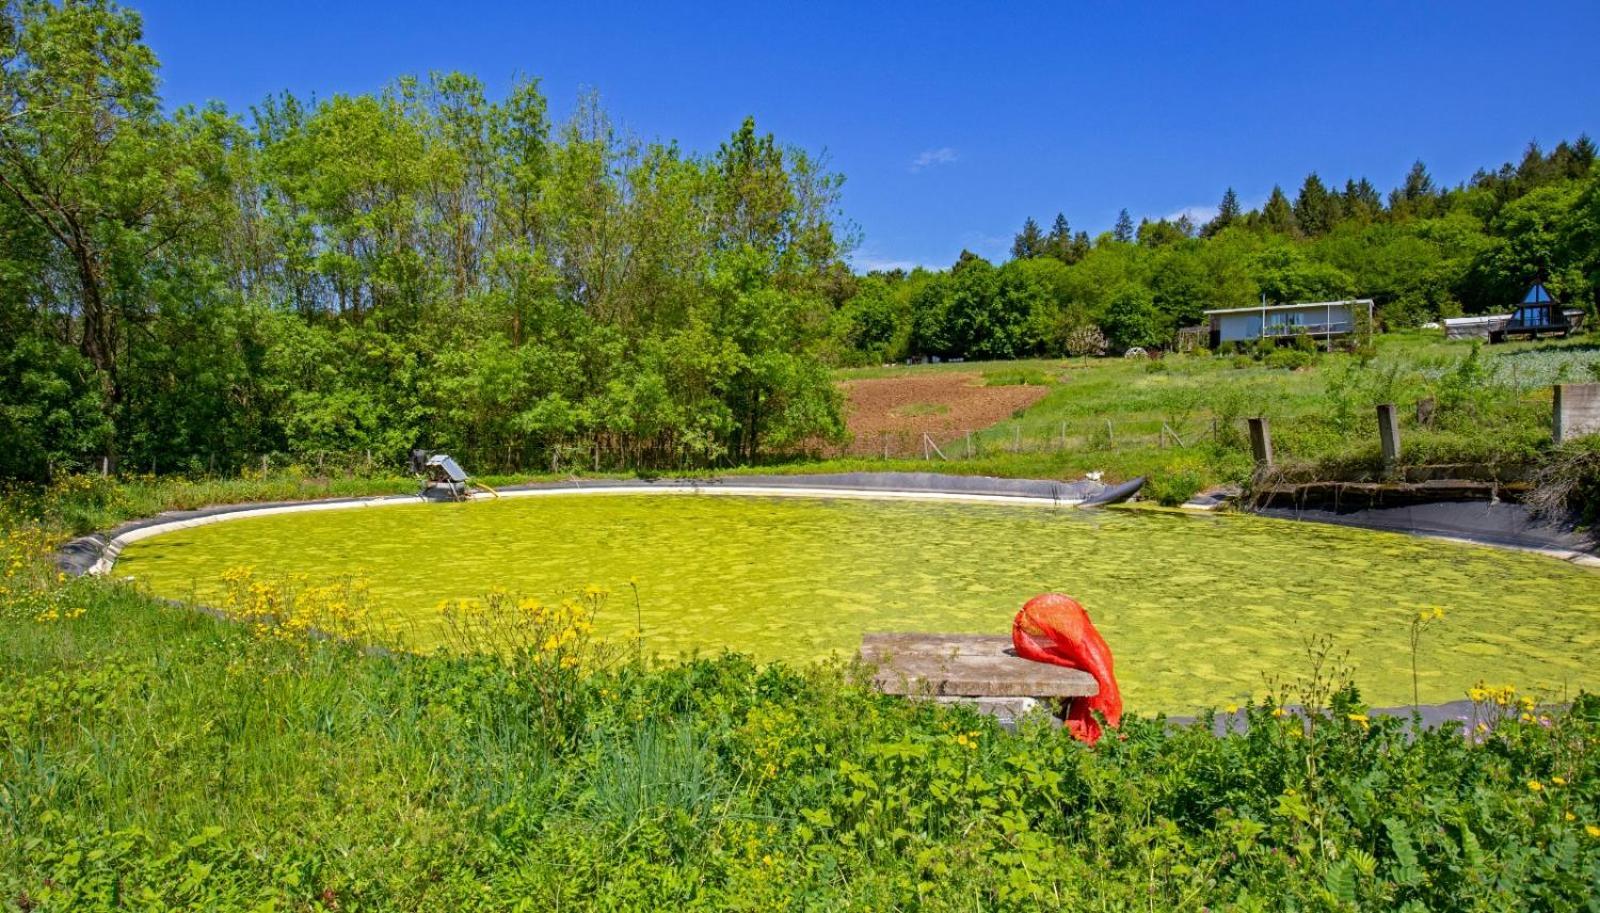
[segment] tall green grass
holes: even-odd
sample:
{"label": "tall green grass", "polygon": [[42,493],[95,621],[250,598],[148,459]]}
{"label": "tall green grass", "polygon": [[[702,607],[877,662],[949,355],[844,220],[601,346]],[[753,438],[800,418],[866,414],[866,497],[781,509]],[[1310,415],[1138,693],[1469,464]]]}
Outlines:
{"label": "tall green grass", "polygon": [[[1372,351],[1301,353],[1304,367],[1282,368],[1265,350],[1246,355],[1170,355],[1160,360],[1101,358],[850,369],[842,377],[890,377],[964,369],[991,378],[1030,377],[1050,382],[1051,392],[1023,413],[973,434],[970,457],[965,436],[943,449],[950,460],[829,459],[821,467],[833,470],[875,468],[1065,478],[1099,470],[1116,480],[1146,474],[1171,487],[1197,477],[1203,485],[1248,481],[1252,471],[1244,420],[1257,415],[1270,419],[1280,468],[1290,477],[1357,480],[1386,474],[1377,439],[1376,404],[1396,403],[1402,419],[1402,468],[1465,465],[1514,476],[1531,472],[1551,459],[1550,384],[1590,380],[1600,365],[1600,349],[1590,337],[1489,346],[1443,338],[1435,331],[1388,334],[1378,337]],[[1416,408],[1425,399],[1433,402],[1432,412]]]}
{"label": "tall green grass", "polygon": [[[38,596],[0,598],[0,907],[32,911],[140,909],[268,910],[827,909],[1034,910],[1084,908],[1577,909],[1591,901],[1600,834],[1600,710],[1588,697],[1569,712],[1484,703],[1486,728],[1408,736],[1400,720],[1367,718],[1352,688],[1326,683],[1311,723],[1252,707],[1249,731],[1213,737],[1208,719],[1184,728],[1136,718],[1092,750],[1039,720],[1012,735],[963,709],[877,696],[835,665],[788,669],[723,655],[650,669],[627,657],[575,674],[554,728],[524,662],[499,656],[374,654],[343,643],[278,637],[144,598],[130,588],[80,580]],[[40,621],[34,597],[70,611]]]}

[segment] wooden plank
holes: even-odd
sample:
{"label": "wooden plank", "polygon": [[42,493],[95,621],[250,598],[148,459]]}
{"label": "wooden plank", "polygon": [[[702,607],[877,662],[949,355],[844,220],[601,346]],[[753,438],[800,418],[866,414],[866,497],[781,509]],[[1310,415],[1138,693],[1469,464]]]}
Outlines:
{"label": "wooden plank", "polygon": [[1010,637],[957,634],[886,633],[864,635],[860,655],[864,663],[877,668],[873,681],[884,693],[902,695],[1063,698],[1092,696],[1098,693],[1098,684],[1084,671],[1031,661],[1014,655]]}

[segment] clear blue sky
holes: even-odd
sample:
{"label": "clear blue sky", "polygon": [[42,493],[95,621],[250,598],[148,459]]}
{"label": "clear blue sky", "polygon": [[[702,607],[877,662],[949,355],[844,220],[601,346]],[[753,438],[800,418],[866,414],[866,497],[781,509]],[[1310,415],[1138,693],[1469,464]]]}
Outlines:
{"label": "clear blue sky", "polygon": [[697,5],[584,3],[428,3],[343,0],[214,3],[148,0],[132,4],[145,15],[147,38],[163,61],[163,92],[170,105],[218,100],[240,112],[276,90],[318,96],[375,90],[399,74],[455,69],[478,75],[498,94],[520,73],[540,77],[556,118],[565,117],[582,89],[597,89],[612,117],[633,134],[709,151],[749,113],[783,141],[824,152],[847,179],[843,209],[863,235],[855,265],[949,265],[963,247],[999,259],[1026,215],[1046,225],[1061,210],[1077,230],[1105,231],[1125,206],[1138,218],[1211,208],[1231,183],[1247,206],[1259,204],[1277,181],[1291,194],[1309,170],[1332,182],[1364,174],[1386,191],[1421,157],[1439,182],[1452,184],[1517,155],[1530,139],[1549,145],[1586,131],[1600,141],[1600,2],[1328,3],[1319,11],[1300,3],[738,3]]}

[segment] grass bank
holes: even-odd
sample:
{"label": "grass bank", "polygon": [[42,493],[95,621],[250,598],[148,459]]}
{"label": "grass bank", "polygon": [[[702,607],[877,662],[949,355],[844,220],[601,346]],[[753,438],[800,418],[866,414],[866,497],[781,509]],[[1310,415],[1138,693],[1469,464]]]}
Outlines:
{"label": "grass bank", "polygon": [[293,620],[235,624],[154,602],[127,588],[93,580],[59,581],[38,560],[45,542],[15,529],[3,539],[4,592],[0,594],[0,908],[24,912],[141,909],[267,910],[838,909],[1016,910],[1095,909],[1579,909],[1592,902],[1600,851],[1600,705],[1585,696],[1569,712],[1522,705],[1505,689],[1479,691],[1479,726],[1406,738],[1399,720],[1370,718],[1329,657],[1311,651],[1304,680],[1279,684],[1278,699],[1321,706],[1309,726],[1266,705],[1249,709],[1250,731],[1223,736],[1136,718],[1092,750],[1041,724],[1011,735],[962,709],[890,699],[853,685],[840,667],[760,667],[731,655],[654,668],[583,645],[582,610],[523,607],[524,648],[513,654],[370,655],[343,643],[306,640]]}

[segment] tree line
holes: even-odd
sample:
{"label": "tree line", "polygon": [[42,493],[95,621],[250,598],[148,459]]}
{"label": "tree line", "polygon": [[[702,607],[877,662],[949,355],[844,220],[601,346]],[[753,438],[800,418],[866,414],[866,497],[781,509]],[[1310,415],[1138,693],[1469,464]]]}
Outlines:
{"label": "tree line", "polygon": [[1386,197],[1365,177],[1330,186],[1316,173],[1306,176],[1293,200],[1277,185],[1261,206],[1246,211],[1232,187],[1223,194],[1213,218],[1199,225],[1188,216],[1135,222],[1125,208],[1111,230],[1092,238],[1058,214],[1047,232],[1030,217],[1014,237],[1010,260],[998,266],[966,250],[949,270],[886,271],[863,276],[832,321],[832,349],[839,360],[865,364],[914,357],[1009,358],[1036,355],[1086,354],[1173,345],[1178,329],[1200,324],[1207,309],[1361,297],[1374,298],[1382,324],[1401,328],[1452,316],[1501,311],[1536,280],[1543,280],[1559,301],[1594,312],[1600,284],[1600,179],[1594,143],[1586,135],[1546,152],[1531,143],[1519,161],[1479,172],[1458,187],[1439,188],[1420,161]]}
{"label": "tree line", "polygon": [[624,136],[591,97],[565,123],[553,125],[537,80],[522,80],[496,100],[475,77],[454,73],[400,79],[380,92],[309,101],[286,94],[266,99],[244,116],[214,104],[166,111],[157,92],[158,66],[136,12],[104,0],[10,0],[0,7],[0,386],[0,476],[38,479],[77,469],[234,472],[269,455],[305,461],[361,459],[396,465],[411,447],[450,449],[478,470],[571,466],[668,468],[742,461],[841,431],[839,400],[819,355],[838,296],[847,239],[835,227],[840,179],[807,152],[783,145],[747,120],[710,155]]}

